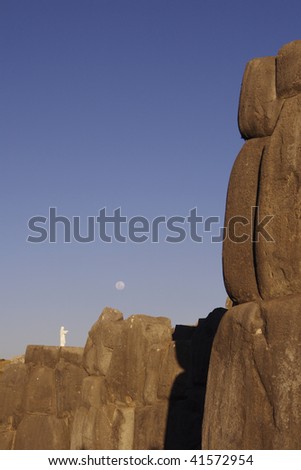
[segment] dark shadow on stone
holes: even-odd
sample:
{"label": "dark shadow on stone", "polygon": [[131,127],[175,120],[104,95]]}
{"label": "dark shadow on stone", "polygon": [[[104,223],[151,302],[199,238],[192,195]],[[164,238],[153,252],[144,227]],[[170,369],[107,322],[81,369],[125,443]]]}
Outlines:
{"label": "dark shadow on stone", "polygon": [[164,448],[167,450],[175,449],[180,450],[190,449],[195,450],[201,449],[201,437],[207,378],[212,344],[220,322],[223,316],[227,310],[223,308],[216,308],[209,314],[207,318],[199,320],[198,325],[194,327],[181,325],[176,326],[173,336],[176,346],[176,350],[178,362],[184,370],[176,379],[173,385],[169,400],[169,407]]}

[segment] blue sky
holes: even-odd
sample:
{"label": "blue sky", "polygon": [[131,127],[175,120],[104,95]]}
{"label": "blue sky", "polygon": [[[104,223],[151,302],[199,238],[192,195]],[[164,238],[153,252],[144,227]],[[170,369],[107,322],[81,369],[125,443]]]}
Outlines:
{"label": "blue sky", "polygon": [[[163,231],[159,243],[105,243],[97,238],[93,243],[64,243],[62,227],[58,230],[58,243],[28,243],[28,220],[35,215],[48,216],[49,207],[56,207],[58,214],[68,217],[81,216],[83,234],[88,216],[97,216],[100,209],[105,207],[109,216],[118,207],[129,218],[140,214],[150,220],[161,215],[186,217],[194,206],[202,217],[219,216],[223,220],[228,179],[235,158],[243,143],[237,129],[237,110],[241,80],[246,62],[252,58],[275,54],[283,44],[301,38],[300,22],[301,6],[299,1],[255,1],[251,4],[240,0],[55,0],[2,0],[0,8],[1,62],[0,66],[1,86],[1,165],[0,180],[1,202],[0,359],[23,353],[27,344],[58,344],[60,325],[68,328],[67,345],[84,345],[88,331],[106,305],[118,308],[127,316],[138,313],[170,317],[173,323],[192,324],[216,307],[224,305],[226,296],[223,286],[220,243],[211,244],[209,233],[204,235],[203,243],[193,242],[189,237],[181,243],[165,243]],[[115,290],[115,282],[123,280],[127,287],[121,291]]]}

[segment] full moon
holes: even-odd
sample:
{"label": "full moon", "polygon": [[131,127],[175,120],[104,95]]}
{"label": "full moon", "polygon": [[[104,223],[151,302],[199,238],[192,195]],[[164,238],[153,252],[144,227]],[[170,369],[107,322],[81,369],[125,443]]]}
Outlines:
{"label": "full moon", "polygon": [[123,290],[125,287],[125,283],[122,281],[118,281],[117,283],[116,281],[115,288],[118,290]]}

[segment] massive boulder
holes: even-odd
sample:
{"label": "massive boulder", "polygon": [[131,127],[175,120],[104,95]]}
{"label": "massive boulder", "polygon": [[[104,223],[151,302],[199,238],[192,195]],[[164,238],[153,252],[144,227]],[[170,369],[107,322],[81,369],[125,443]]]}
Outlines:
{"label": "massive boulder", "polygon": [[[245,143],[234,164],[231,174],[228,191],[225,219],[226,235],[223,246],[223,263],[224,281],[226,289],[233,302],[238,303],[259,299],[259,293],[254,263],[254,226],[256,213],[253,211],[257,204],[259,174],[263,155],[268,139],[264,138],[254,138]],[[244,269],[243,276],[241,273],[242,259],[244,263]]]}
{"label": "massive boulder", "polygon": [[[223,318],[213,345],[208,378],[203,429],[203,449],[300,449],[301,443],[300,421],[301,417],[301,376],[298,368],[301,358],[301,151],[301,41],[295,41],[281,48],[276,58],[257,59],[248,63],[243,81],[239,109],[239,124],[242,135],[248,140],[236,160],[231,174],[228,191],[225,223],[230,235],[225,239],[223,249],[223,266],[226,289],[234,305]],[[230,223],[233,218],[238,221],[238,239],[231,238]],[[243,219],[250,223],[243,224]]]}
{"label": "massive boulder", "polygon": [[288,98],[296,95],[301,92],[301,76],[300,72],[301,68],[301,40],[296,40],[284,45],[279,51],[276,59],[277,61],[277,67],[276,80],[277,94],[279,97]]}
{"label": "massive boulder", "polygon": [[300,190],[301,180],[301,94],[286,100],[282,110],[276,127],[262,160],[259,188],[258,206],[262,217],[269,215],[274,216],[268,226],[273,242],[261,237],[255,247],[256,267],[259,290],[263,299],[269,299],[297,293],[301,293],[301,263],[299,258],[301,251],[301,194]]}
{"label": "massive boulder", "polygon": [[223,247],[223,268],[225,284],[229,296],[235,304],[264,299],[264,300],[301,293],[301,262],[296,254],[300,253],[301,205],[300,193],[301,165],[301,41],[294,41],[281,48],[276,58],[255,59],[247,65],[243,80],[239,106],[239,124],[242,135],[248,139],[235,161],[229,183],[225,218],[226,236]]}
{"label": "massive boulder", "polygon": [[238,117],[239,128],[242,136],[246,139],[268,136],[272,134],[275,128],[281,109],[283,103],[283,99],[277,96],[276,89],[276,61],[275,57],[265,57],[251,60],[246,66],[241,89],[239,110]]}
{"label": "massive boulder", "polygon": [[301,361],[301,295],[284,297],[260,303],[250,302],[234,307],[226,313],[219,327],[212,350],[207,389],[203,435],[203,449],[301,449],[300,423],[301,419],[301,374],[298,367]]}

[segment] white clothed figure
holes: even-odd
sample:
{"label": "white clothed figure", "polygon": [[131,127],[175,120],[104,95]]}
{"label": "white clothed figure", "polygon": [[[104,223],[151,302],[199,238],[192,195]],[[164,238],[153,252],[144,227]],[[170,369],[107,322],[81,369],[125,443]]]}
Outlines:
{"label": "white clothed figure", "polygon": [[68,330],[65,330],[64,326],[61,326],[60,331],[60,346],[63,347],[65,346],[66,342],[66,335],[68,332]]}

